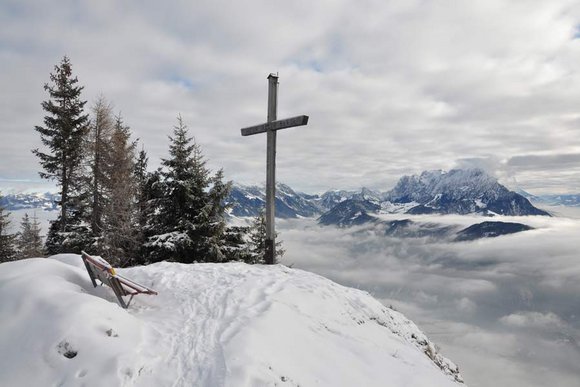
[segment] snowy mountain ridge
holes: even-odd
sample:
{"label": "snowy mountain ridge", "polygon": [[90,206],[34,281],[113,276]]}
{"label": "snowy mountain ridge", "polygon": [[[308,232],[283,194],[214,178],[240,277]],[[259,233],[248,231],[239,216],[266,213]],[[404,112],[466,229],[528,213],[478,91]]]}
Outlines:
{"label": "snowy mountain ridge", "polygon": [[461,215],[476,214],[489,216],[500,215],[518,216],[539,215],[550,216],[547,212],[535,207],[523,196],[507,189],[494,178],[488,175],[483,170],[473,169],[472,170],[426,171],[419,175],[403,176],[392,190],[384,193],[379,193],[366,190],[343,201],[319,217],[319,223],[325,225],[337,225],[341,227],[345,227],[378,221],[375,215],[401,213],[413,215],[432,214],[457,214]]}
{"label": "snowy mountain ridge", "polygon": [[548,213],[535,207],[525,198],[502,185],[493,177],[479,169],[460,170],[455,169],[448,172],[440,171],[425,171],[421,175],[405,176],[401,178],[396,186],[385,195],[385,200],[394,203],[420,203],[406,212],[413,214],[435,213],[446,214],[466,214],[479,213],[487,215],[492,215],[496,214],[517,216],[528,215],[549,215]]}
{"label": "snowy mountain ridge", "polygon": [[434,344],[409,320],[399,313],[382,305],[365,292],[341,286],[318,275],[281,266],[252,266],[240,263],[187,265],[167,262],[119,270],[123,275],[158,290],[159,296],[139,296],[128,311],[119,307],[111,290],[105,287],[93,287],[78,255],[62,255],[48,259],[36,258],[0,264],[0,318],[4,325],[0,333],[0,385],[13,386],[25,385],[196,386],[426,386],[455,386],[462,382],[457,366],[439,354]]}
{"label": "snowy mountain ridge", "polygon": [[530,200],[531,202],[536,203],[545,204],[553,206],[561,206],[580,207],[580,194],[561,194],[539,195],[534,195],[529,193],[519,188],[516,192]]}
{"label": "snowy mountain ridge", "polygon": [[[316,217],[326,213],[338,205],[343,209],[347,206],[346,201],[366,202],[381,207],[381,212],[418,214],[433,213],[450,214],[473,214],[471,213],[510,215],[548,215],[547,213],[534,207],[525,197],[518,193],[509,190],[483,171],[478,169],[462,170],[455,169],[448,172],[440,171],[424,171],[419,175],[403,176],[392,190],[385,192],[374,191],[365,187],[358,191],[331,190],[319,195],[312,195],[296,191],[287,185],[278,182],[276,196],[276,217],[283,218]],[[229,214],[236,217],[254,217],[265,207],[265,186],[250,186],[234,184],[226,202],[231,206]],[[0,204],[9,210],[27,209],[39,208],[49,210],[57,209],[55,202],[58,198],[55,194],[13,194],[5,196]],[[574,205],[576,197],[572,195],[563,200]]]}
{"label": "snowy mountain ridge", "polygon": [[22,193],[13,193],[0,197],[0,206],[1,206],[11,211],[25,209],[37,209],[47,211],[59,210],[56,202],[59,198],[59,195],[51,192],[46,192],[42,193],[38,192],[30,193],[20,192]]}
{"label": "snowy mountain ridge", "polygon": [[[318,196],[297,192],[288,186],[282,183],[276,183],[276,216],[282,218],[312,217],[320,213],[324,210],[319,203]],[[262,209],[265,208],[266,195],[264,186],[247,186],[238,184],[234,184],[226,203],[231,204],[230,215],[240,217],[257,216]]]}

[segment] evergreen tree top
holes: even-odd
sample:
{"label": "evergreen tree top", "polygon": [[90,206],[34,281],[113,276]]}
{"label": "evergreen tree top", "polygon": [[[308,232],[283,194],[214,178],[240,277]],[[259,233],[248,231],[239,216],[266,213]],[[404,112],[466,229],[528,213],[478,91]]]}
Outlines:
{"label": "evergreen tree top", "polygon": [[41,142],[49,149],[50,153],[41,152],[37,149],[33,150],[34,154],[38,156],[45,171],[40,173],[42,178],[61,180],[62,158],[69,160],[72,165],[76,164],[80,158],[82,137],[87,133],[88,114],[84,114],[84,105],[87,103],[80,98],[83,87],[77,85],[78,79],[72,76],[72,66],[69,59],[65,56],[59,65],[55,66],[54,73],[49,74],[52,84],[45,84],[44,89],[48,91],[50,99],[41,103],[44,110],[48,113],[44,118],[44,126],[35,126],[35,130],[41,134]]}
{"label": "evergreen tree top", "polygon": [[[55,85],[44,84],[44,89],[50,93],[51,97],[56,99],[57,101],[61,101],[71,97],[78,96],[84,88],[84,86],[75,86],[78,82],[78,78],[72,76],[72,65],[68,57],[64,56],[60,64],[54,66],[54,73],[50,73],[50,79]],[[84,107],[86,101],[83,101],[81,107]]]}
{"label": "evergreen tree top", "polygon": [[194,137],[189,137],[188,128],[183,121],[181,115],[177,116],[178,123],[173,129],[173,136],[169,136],[170,143],[169,150],[170,158],[166,159],[162,159],[162,165],[166,168],[165,177],[176,182],[183,182],[191,180],[195,180],[196,186],[206,188],[209,183],[209,172],[205,166],[206,162],[201,151],[201,147],[196,143]]}

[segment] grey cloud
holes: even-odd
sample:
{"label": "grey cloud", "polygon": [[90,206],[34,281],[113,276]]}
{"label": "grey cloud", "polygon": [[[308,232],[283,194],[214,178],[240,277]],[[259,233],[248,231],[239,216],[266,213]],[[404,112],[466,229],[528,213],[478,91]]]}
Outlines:
{"label": "grey cloud", "polygon": [[[1,15],[0,58],[6,70],[0,76],[3,89],[0,98],[1,130],[28,159],[7,147],[0,148],[2,159],[12,160],[0,166],[0,173],[34,175],[38,167],[28,148],[39,142],[32,126],[42,123],[41,101],[47,97],[42,89],[50,71],[64,53],[69,55],[89,102],[102,92],[121,112],[149,152],[153,167],[166,152],[166,139],[178,113],[182,114],[214,166],[224,166],[229,178],[249,183],[263,180],[263,144],[259,139],[241,139],[238,128],[265,120],[266,76],[270,71],[280,71],[279,116],[310,114],[310,126],[280,135],[280,178],[301,190],[319,191],[334,185],[350,189],[363,185],[389,189],[400,175],[452,167],[457,159],[492,158],[506,160],[518,155],[575,153],[580,145],[575,119],[580,91],[580,74],[575,65],[580,59],[580,47],[572,40],[580,15],[576,4],[568,1],[540,2],[524,6],[515,2],[496,0],[480,4],[406,2],[294,2],[281,5],[263,1],[244,3],[195,2],[166,5],[151,3],[135,4],[106,1],[56,5],[40,2],[3,2]],[[578,175],[553,167],[551,177],[514,168],[517,179],[539,189],[580,190]],[[17,163],[22,169],[13,173],[6,167]]]}
{"label": "grey cloud", "polygon": [[536,171],[549,170],[553,171],[562,170],[569,168],[580,168],[580,153],[569,153],[567,154],[535,155],[521,155],[510,158],[507,162],[507,166],[515,169],[532,170]]}

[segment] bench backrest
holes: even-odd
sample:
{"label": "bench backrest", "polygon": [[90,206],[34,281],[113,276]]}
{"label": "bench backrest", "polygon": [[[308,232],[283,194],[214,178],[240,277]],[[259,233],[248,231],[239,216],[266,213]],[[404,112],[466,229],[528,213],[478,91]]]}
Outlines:
{"label": "bench backrest", "polygon": [[122,297],[129,295],[132,297],[138,294],[145,294],[156,295],[157,292],[133,281],[116,273],[115,269],[105,260],[100,257],[93,257],[83,251],[81,256],[94,287],[97,286],[97,279],[102,283],[112,288],[117,298],[119,303],[123,308],[127,308],[129,303],[125,303]]}

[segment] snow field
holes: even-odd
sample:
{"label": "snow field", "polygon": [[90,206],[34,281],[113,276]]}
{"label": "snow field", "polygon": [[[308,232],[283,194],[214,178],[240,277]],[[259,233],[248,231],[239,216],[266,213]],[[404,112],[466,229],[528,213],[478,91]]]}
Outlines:
{"label": "snow field", "polygon": [[240,263],[187,265],[163,262],[151,266],[119,269],[119,273],[158,291],[158,296],[137,296],[127,311],[118,306],[111,290],[104,287],[93,288],[79,256],[62,255],[49,259],[29,259],[0,265],[0,386],[58,385],[63,386],[411,386],[455,386],[460,378],[455,365],[436,353],[435,347],[414,324],[399,313],[387,308],[363,291],[343,287],[317,275],[280,266],[252,266]]}

